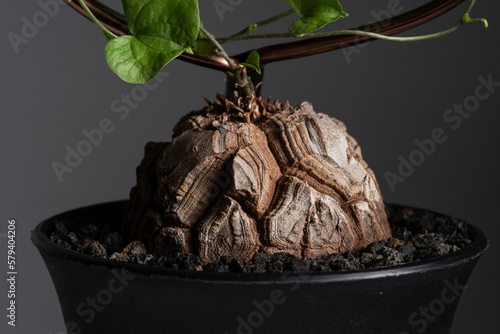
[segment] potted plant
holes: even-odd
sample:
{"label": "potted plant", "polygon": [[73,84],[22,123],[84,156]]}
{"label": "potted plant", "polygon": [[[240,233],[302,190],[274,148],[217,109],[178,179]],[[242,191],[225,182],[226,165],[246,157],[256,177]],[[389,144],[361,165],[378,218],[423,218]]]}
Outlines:
{"label": "potted plant", "polygon": [[[273,103],[257,96],[263,65],[275,61],[305,56],[376,38],[407,41],[438,37],[450,33],[466,22],[477,21],[469,16],[474,0],[456,25],[440,33],[410,38],[387,37],[435,17],[463,1],[434,1],[399,17],[356,29],[322,33],[312,32],[346,15],[338,1],[288,1],[292,10],[255,24],[227,38],[216,38],[200,23],[197,1],[124,1],[125,18],[102,4],[90,0],[70,4],[98,24],[108,39],[106,54],[111,69],[127,82],[144,83],[152,79],[168,62],[177,57],[226,72],[229,80],[227,97],[219,96],[204,109],[188,114],[175,126],[172,143],[149,143],[138,171],[138,185],[132,190],[130,203],[118,202],[76,210],[53,217],[39,225],[32,236],[48,266],[57,289],[69,332],[164,332],[187,333],[207,332],[268,333],[280,332],[303,333],[347,333],[414,332],[443,333],[449,331],[458,299],[469,274],[488,242],[481,231],[468,224],[470,245],[448,255],[400,266],[347,272],[308,272],[311,268],[362,263],[368,268],[377,264],[379,254],[390,243],[402,254],[406,252],[405,244],[393,239],[387,215],[396,223],[409,224],[417,218],[425,222],[417,228],[454,234],[456,243],[468,243],[462,224],[456,224],[458,231],[448,232],[451,217],[392,205],[386,213],[375,177],[362,158],[359,147],[340,121],[315,112],[307,102],[296,108],[286,103]],[[122,224],[120,231],[128,246],[112,260],[107,252],[113,245],[111,238],[106,246],[85,238],[73,242],[84,251],[102,255],[101,259],[71,250],[72,229],[97,234],[114,224]],[[302,38],[307,40],[250,51],[231,59],[221,43],[239,40],[280,36]],[[301,15],[286,34],[258,35],[257,28],[293,14]],[[167,267],[124,262],[124,255],[146,262],[147,252],[172,260]],[[258,259],[281,269],[285,273],[258,273]],[[335,255],[341,253],[366,258],[350,262]],[[175,256],[193,270],[176,270]],[[394,315],[390,322],[379,321],[387,313]]]}

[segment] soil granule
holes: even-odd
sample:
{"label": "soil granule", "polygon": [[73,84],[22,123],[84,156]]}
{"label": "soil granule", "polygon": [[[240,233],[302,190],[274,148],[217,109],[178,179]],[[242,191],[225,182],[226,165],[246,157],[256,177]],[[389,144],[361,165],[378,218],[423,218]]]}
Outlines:
{"label": "soil granule", "polygon": [[[54,221],[53,229],[49,234],[51,240],[60,246],[94,256],[113,260],[167,268],[214,272],[269,273],[280,273],[289,271],[300,272],[320,272],[345,271],[392,266],[419,261],[455,252],[471,243],[467,230],[467,224],[462,220],[422,210],[388,205],[387,211],[393,237],[387,241],[376,242],[359,251],[312,258],[298,258],[287,253],[267,254],[256,254],[249,263],[242,263],[233,258],[224,257],[217,263],[203,263],[198,256],[191,254],[177,254],[173,258],[159,257],[147,253],[146,248],[141,241],[126,243],[118,231],[121,221],[118,217],[81,217],[68,221],[60,220]],[[70,226],[79,226],[74,229]]]}

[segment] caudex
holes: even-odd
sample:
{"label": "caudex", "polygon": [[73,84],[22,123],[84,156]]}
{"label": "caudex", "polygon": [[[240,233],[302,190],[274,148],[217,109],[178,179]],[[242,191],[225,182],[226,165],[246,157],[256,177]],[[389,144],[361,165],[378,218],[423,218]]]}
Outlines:
{"label": "caudex", "polygon": [[[108,40],[105,52],[109,67],[126,82],[144,83],[150,80],[169,62],[175,58],[224,72],[234,82],[226,97],[220,95],[201,110],[189,113],[175,126],[172,142],[147,144],[144,158],[137,170],[137,185],[132,189],[122,231],[127,238],[144,242],[149,252],[169,257],[177,253],[194,253],[206,262],[216,262],[225,255],[247,263],[257,253],[287,252],[299,257],[312,257],[360,249],[373,242],[388,239],[391,234],[379,188],[374,174],[363,159],[359,145],[347,132],[343,123],[327,115],[315,112],[308,102],[295,107],[285,103],[267,101],[256,95],[256,87],[248,73],[260,73],[263,66],[272,62],[308,56],[378,39],[407,42],[440,37],[455,31],[464,23],[481,21],[487,26],[485,19],[472,19],[469,14],[476,0],[471,1],[464,14],[454,26],[438,33],[413,37],[395,37],[391,36],[434,19],[460,4],[466,0],[436,0],[391,19],[348,30],[315,32],[328,24],[348,15],[337,0],[286,0],[292,9],[255,23],[228,37],[216,38],[200,21],[197,0],[122,0],[124,15],[97,1],[79,0],[68,4],[100,26]],[[230,57],[224,49],[224,43],[277,37],[295,39],[291,42],[267,46]],[[258,34],[258,28],[289,16],[299,14],[286,33]]]}

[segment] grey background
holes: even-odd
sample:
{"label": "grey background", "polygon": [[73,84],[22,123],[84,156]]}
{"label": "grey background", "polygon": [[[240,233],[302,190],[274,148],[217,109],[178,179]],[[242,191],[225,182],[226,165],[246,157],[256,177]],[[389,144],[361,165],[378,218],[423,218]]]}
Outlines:
{"label": "grey background", "polygon": [[[170,75],[122,121],[111,111],[110,104],[123,94],[129,94],[134,86],[121,82],[106,66],[103,51],[105,40],[97,29],[66,6],[60,6],[58,13],[46,23],[28,43],[19,46],[19,53],[15,53],[7,37],[8,32],[21,33],[23,16],[30,20],[41,9],[37,1],[3,0],[0,12],[1,133],[0,214],[0,233],[6,233],[7,220],[14,217],[17,221],[18,303],[16,328],[7,327],[4,313],[7,301],[5,279],[0,287],[0,333],[64,333],[65,329],[56,294],[45,266],[30,239],[30,231],[42,220],[52,215],[81,206],[126,198],[135,181],[135,168],[142,157],[144,144],[149,140],[169,141],[172,127],[181,116],[204,105],[203,96],[213,98],[215,93],[224,91],[223,74],[175,60],[164,69]],[[352,57],[350,63],[342,51],[267,66],[263,95],[297,104],[305,100],[312,102],[316,110],[343,120],[351,133],[361,144],[365,158],[377,175],[386,201],[426,208],[460,217],[477,225],[489,236],[491,245],[474,271],[460,303],[452,333],[491,333],[496,324],[500,291],[498,284],[498,264],[499,222],[497,211],[499,200],[498,156],[500,91],[480,103],[479,108],[454,131],[442,119],[445,111],[474,93],[480,75],[500,81],[498,38],[500,30],[499,2],[480,0],[473,11],[474,15],[487,17],[492,25],[487,30],[479,23],[462,26],[457,32],[444,38],[416,43],[373,42]],[[218,36],[228,35],[248,23],[270,16],[258,12],[278,13],[287,9],[285,1],[243,1],[220,20],[210,0],[201,2],[202,17],[206,27]],[[110,118],[116,127],[71,174],[66,174],[60,183],[50,165],[54,161],[64,162],[67,144],[74,148],[83,137],[82,130],[94,129],[102,118]],[[398,184],[392,193],[384,177],[385,171],[397,172],[399,154],[407,158],[416,147],[413,140],[428,138],[432,130],[439,127],[444,129],[449,138],[403,183]],[[352,15],[336,26],[348,28],[373,19],[369,11],[387,8],[388,1],[374,1],[350,0],[345,2],[344,9]],[[465,9],[464,5],[442,18],[412,32],[416,34],[437,31],[451,26]],[[6,238],[0,238],[0,278],[6,271]],[[407,10],[424,1],[400,0],[400,5]],[[229,48],[233,52],[247,48],[237,45]],[[119,9],[119,1],[107,1]],[[281,32],[286,29],[285,23],[277,26]]]}

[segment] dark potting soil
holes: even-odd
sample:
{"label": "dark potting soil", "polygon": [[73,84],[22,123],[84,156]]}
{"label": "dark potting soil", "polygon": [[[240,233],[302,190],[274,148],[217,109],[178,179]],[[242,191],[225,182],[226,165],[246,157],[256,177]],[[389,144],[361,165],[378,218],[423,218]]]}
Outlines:
{"label": "dark potting soil", "polygon": [[242,263],[232,258],[224,257],[217,263],[204,263],[198,256],[191,254],[177,254],[173,258],[159,257],[148,254],[142,242],[136,241],[126,244],[118,231],[121,223],[120,217],[96,217],[54,221],[54,228],[49,234],[51,240],[60,246],[94,256],[114,260],[169,268],[200,271],[220,272],[267,273],[280,273],[288,271],[305,272],[317,272],[344,271],[383,267],[409,263],[440,256],[457,251],[471,243],[468,235],[466,223],[460,219],[452,218],[417,209],[392,206],[386,206],[393,237],[387,241],[376,242],[359,251],[313,258],[302,259],[286,253],[268,254],[256,254],[249,263]]}

